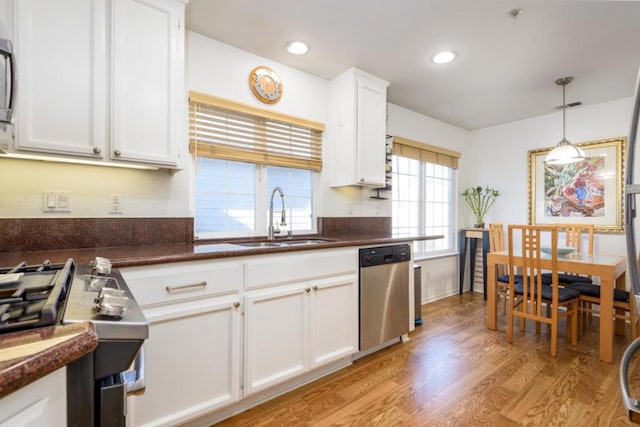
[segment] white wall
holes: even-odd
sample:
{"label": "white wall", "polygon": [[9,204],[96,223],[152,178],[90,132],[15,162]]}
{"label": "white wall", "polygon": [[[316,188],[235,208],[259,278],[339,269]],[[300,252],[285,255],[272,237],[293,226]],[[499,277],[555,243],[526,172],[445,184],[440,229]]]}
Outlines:
{"label": "white wall", "polygon": [[[328,81],[287,66],[233,47],[193,32],[188,32],[188,51],[187,55],[188,89],[206,93],[262,108],[321,122],[326,124],[328,115]],[[391,216],[390,204],[383,201],[369,199],[374,193],[370,190],[357,187],[331,188],[321,176],[317,184],[316,212],[318,216]],[[248,85],[248,73],[258,65],[267,65],[273,68],[281,77],[284,89],[281,101],[272,105],[263,104],[254,97]],[[332,136],[325,132],[324,138],[325,142]]]}
{"label": "white wall", "polygon": [[[562,138],[562,113],[560,112],[469,132],[450,126],[408,110],[389,104],[389,134],[400,135],[462,152],[459,177],[459,188],[463,189],[473,185],[491,186],[499,190],[502,194],[486,217],[485,222],[516,223],[526,224],[528,220],[528,150],[553,147]],[[632,110],[632,97],[567,111],[567,139],[577,143],[622,136],[628,136]],[[426,302],[456,293],[458,289],[458,256],[418,261],[422,266],[422,301]],[[596,250],[601,253],[625,255],[625,235],[621,233],[597,233],[596,238]],[[471,227],[475,220],[464,202],[459,203],[459,228]],[[636,171],[635,183],[639,181],[640,172]]]}
{"label": "white wall", "polygon": [[[467,153],[478,167],[469,167],[466,185],[488,185],[499,190],[502,194],[488,214],[484,222],[515,223],[526,224],[528,220],[528,150],[552,147],[562,138],[562,112],[552,114],[487,128],[471,132],[469,146]],[[632,110],[632,98],[627,98],[606,103],[568,110],[566,120],[567,124],[566,135],[571,142],[577,143],[623,136],[628,136]],[[625,237],[623,233],[597,233],[596,238],[596,250],[601,253],[625,255]]]}
{"label": "white wall", "polygon": [[[196,33],[187,31],[187,89],[205,93],[266,109],[311,120],[325,123],[327,119],[328,85],[326,80],[287,66],[233,47]],[[267,65],[277,72],[283,83],[283,96],[278,103],[269,105],[258,101],[251,92],[248,80],[250,71],[258,65]]]}
{"label": "white wall", "polygon": [[[464,171],[470,163],[466,154],[469,135],[468,131],[453,126],[393,104],[388,104],[388,126],[387,131],[389,135],[399,136],[460,152],[462,156],[459,163],[459,172]],[[432,259],[418,260],[414,262],[422,266],[422,303],[442,298],[458,292],[458,256],[454,255]],[[462,173],[459,173],[459,180],[462,179]]]}
{"label": "white wall", "polygon": [[[110,194],[117,193],[123,196],[123,213],[115,217],[181,217],[193,215],[191,192],[193,166],[187,150],[186,139],[180,150],[181,156],[188,158],[183,163],[185,170],[172,174],[165,171],[148,171],[19,160],[11,160],[0,157],[0,192],[4,195],[0,206],[0,217],[6,218],[63,217],[114,217],[109,214]],[[327,81],[234,48],[189,31],[187,35],[187,88],[246,103],[268,108],[253,97],[248,84],[248,75],[252,68],[261,64],[273,66],[280,74],[284,82],[284,93],[282,101],[272,108],[277,111],[321,122],[326,122],[328,89]],[[42,190],[71,191],[72,213],[42,213]]]}
{"label": "white wall", "polygon": [[[0,218],[52,217],[50,213],[42,213],[42,190],[70,191],[73,210],[70,214],[54,214],[61,217],[108,217],[109,194],[116,193],[123,194],[123,217],[149,216],[153,217],[192,216],[191,187],[193,169],[190,161],[185,162],[186,169],[173,175],[163,171],[145,171],[4,159],[0,157],[0,192],[4,195],[0,207]],[[460,189],[473,185],[488,185],[499,189],[502,195],[487,216],[486,222],[527,223],[527,150],[553,146],[562,136],[561,112],[470,132],[389,103],[387,133],[405,137],[461,152],[458,181]],[[187,88],[244,103],[325,123],[328,115],[328,81],[191,32],[187,32]],[[567,136],[573,143],[628,135],[632,100],[629,98],[598,105],[569,110],[567,114]],[[319,182],[320,195],[317,201],[317,214],[323,216],[391,216],[391,202],[370,199],[371,190],[354,187],[333,189]],[[423,265],[423,302],[457,292],[457,255],[418,262]],[[248,73],[257,65],[271,65],[280,75],[284,84],[284,96],[278,104],[268,106],[254,99],[248,84]],[[596,239],[598,251],[624,255],[624,234],[599,234]],[[460,203],[459,228],[473,225],[473,218],[466,205],[457,198],[455,202]],[[186,147],[181,147],[181,153],[186,153]]]}
{"label": "white wall", "polygon": [[[165,171],[152,171],[21,160],[0,157],[0,193],[2,197],[0,204],[0,218],[69,218],[130,217],[190,217],[187,189],[187,173],[183,171],[173,175]],[[70,191],[72,212],[68,213],[46,213],[42,212],[42,190],[55,191]],[[110,194],[122,194],[122,215],[109,215]]]}

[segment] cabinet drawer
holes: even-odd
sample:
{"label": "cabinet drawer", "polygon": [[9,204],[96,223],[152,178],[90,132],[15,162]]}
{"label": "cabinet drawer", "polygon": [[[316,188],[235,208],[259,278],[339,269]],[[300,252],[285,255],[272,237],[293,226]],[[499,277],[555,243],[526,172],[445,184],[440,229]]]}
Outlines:
{"label": "cabinet drawer", "polygon": [[356,273],[358,264],[357,249],[322,250],[306,252],[299,254],[273,255],[247,260],[246,288],[250,289],[303,281],[312,279],[344,274]]}
{"label": "cabinet drawer", "polygon": [[137,301],[141,306],[145,306],[162,303],[210,296],[223,295],[235,293],[242,289],[244,282],[244,264],[237,262],[199,262],[172,263],[160,265],[122,268],[121,272]]}

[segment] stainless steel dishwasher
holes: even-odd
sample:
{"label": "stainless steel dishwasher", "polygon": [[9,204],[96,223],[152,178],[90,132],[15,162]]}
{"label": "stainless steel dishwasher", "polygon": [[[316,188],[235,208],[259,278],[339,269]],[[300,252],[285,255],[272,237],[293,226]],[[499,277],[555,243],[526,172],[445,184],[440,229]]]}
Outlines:
{"label": "stainless steel dishwasher", "polygon": [[360,267],[360,351],[365,350],[399,337],[409,332],[409,273],[411,269],[411,255],[409,243],[400,245],[387,246],[359,249]]}

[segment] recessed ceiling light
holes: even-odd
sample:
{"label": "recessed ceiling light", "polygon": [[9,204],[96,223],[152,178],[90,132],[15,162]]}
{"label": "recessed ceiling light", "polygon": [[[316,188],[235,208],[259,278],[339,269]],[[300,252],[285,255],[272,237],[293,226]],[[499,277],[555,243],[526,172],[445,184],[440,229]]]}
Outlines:
{"label": "recessed ceiling light", "polygon": [[302,55],[308,52],[309,48],[307,44],[301,41],[292,41],[287,44],[287,51],[292,54],[298,55]]}
{"label": "recessed ceiling light", "polygon": [[451,62],[455,59],[456,55],[454,52],[450,51],[444,51],[437,53],[432,59],[433,62],[437,64],[443,64]]}

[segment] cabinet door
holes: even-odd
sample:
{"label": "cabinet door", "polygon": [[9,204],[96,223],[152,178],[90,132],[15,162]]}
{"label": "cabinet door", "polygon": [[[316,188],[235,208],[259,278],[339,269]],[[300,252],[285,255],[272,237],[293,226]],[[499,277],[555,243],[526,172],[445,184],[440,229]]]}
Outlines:
{"label": "cabinet door", "polygon": [[157,425],[175,425],[187,419],[192,418],[239,400],[240,334],[239,326],[241,311],[238,298],[226,297],[179,304],[144,311],[150,324],[149,337],[145,342],[146,389],[143,395],[128,397],[128,424],[132,426]]}
{"label": "cabinet door", "polygon": [[62,427],[67,426],[66,372],[64,367],[0,399],[0,427],[39,427],[43,426],[54,427]]}
{"label": "cabinet door", "polygon": [[310,288],[304,285],[296,285],[246,294],[245,325],[245,396],[296,376],[307,370],[308,364],[308,295]]}
{"label": "cabinet door", "polygon": [[357,150],[357,173],[356,178],[359,184],[385,186],[385,149],[386,127],[386,88],[361,77],[357,81],[357,134],[356,138]]}
{"label": "cabinet door", "polygon": [[177,146],[186,134],[183,124],[185,120],[184,77],[184,4],[174,0],[114,0],[112,20],[113,48],[113,59],[112,150],[111,155],[112,159],[131,160],[164,165],[175,166],[177,158]]}
{"label": "cabinet door", "polygon": [[311,367],[314,368],[357,352],[358,348],[358,292],[356,275],[346,275],[313,282],[310,303],[310,317]]}
{"label": "cabinet door", "polygon": [[101,159],[106,140],[106,71],[106,13],[104,0],[71,0],[61,1],[39,0],[22,0],[14,2],[17,19],[15,46],[18,64],[17,112],[14,121],[17,125],[15,145],[17,149],[55,153],[93,156]]}

